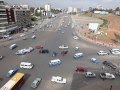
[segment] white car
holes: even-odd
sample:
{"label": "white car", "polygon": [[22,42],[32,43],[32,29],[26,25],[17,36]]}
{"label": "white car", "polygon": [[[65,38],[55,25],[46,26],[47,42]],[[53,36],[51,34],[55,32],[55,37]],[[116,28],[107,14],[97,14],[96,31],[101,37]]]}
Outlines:
{"label": "white car", "polygon": [[51,81],[54,82],[62,84],[65,84],[66,82],[66,78],[65,78],[58,76],[52,76]]}
{"label": "white car", "polygon": [[101,73],[100,76],[102,79],[115,79],[115,76],[113,74],[107,73]]}
{"label": "white car", "polygon": [[95,73],[90,72],[86,72],[85,75],[85,76],[89,78],[93,78],[96,77]]}
{"label": "white car", "polygon": [[30,38],[35,39],[37,37],[34,35]]}
{"label": "white car", "polygon": [[120,55],[120,49],[111,49],[110,52],[115,55]]}
{"label": "white car", "polygon": [[12,37],[8,37],[8,40],[12,40],[14,38]]}
{"label": "white car", "polygon": [[27,34],[21,34],[20,37],[23,37]]}
{"label": "white car", "polygon": [[68,49],[68,46],[62,45],[58,47],[60,48],[58,49]]}
{"label": "white car", "polygon": [[78,51],[79,49],[79,47],[75,47],[75,51]]}
{"label": "white car", "polygon": [[64,33],[64,31],[60,32],[63,33]]}
{"label": "white car", "polygon": [[110,54],[104,51],[100,51],[96,53],[99,55],[107,55]]}
{"label": "white car", "polygon": [[73,39],[78,40],[79,38],[77,36],[73,36]]}
{"label": "white car", "polygon": [[35,49],[32,47],[28,47],[30,48],[24,49],[23,48],[24,52],[29,53]]}

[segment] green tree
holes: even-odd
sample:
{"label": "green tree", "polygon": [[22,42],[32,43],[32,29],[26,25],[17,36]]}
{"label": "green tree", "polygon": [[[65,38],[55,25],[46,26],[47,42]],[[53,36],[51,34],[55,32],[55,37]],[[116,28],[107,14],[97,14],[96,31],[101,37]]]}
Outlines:
{"label": "green tree", "polygon": [[118,6],[115,10],[115,11],[119,11],[120,9]]}

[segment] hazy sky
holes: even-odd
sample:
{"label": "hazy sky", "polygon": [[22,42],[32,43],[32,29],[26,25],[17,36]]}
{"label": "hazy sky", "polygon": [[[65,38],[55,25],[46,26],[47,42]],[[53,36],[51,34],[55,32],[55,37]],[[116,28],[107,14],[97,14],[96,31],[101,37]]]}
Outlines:
{"label": "hazy sky", "polygon": [[71,6],[79,8],[85,9],[89,7],[96,7],[97,5],[101,5],[106,8],[111,8],[120,7],[120,0],[3,0],[6,2],[11,5],[14,4],[27,4],[31,6],[37,7],[42,6],[42,7],[47,3],[51,4],[53,8],[65,8],[69,6]]}

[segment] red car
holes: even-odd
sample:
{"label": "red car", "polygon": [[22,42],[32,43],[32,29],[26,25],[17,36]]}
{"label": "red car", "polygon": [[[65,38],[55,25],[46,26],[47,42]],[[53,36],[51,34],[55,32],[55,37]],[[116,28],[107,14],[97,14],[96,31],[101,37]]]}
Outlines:
{"label": "red car", "polygon": [[82,67],[76,67],[75,71],[78,72],[87,72],[87,69]]}
{"label": "red car", "polygon": [[39,45],[34,47],[37,49],[43,49],[43,46]]}
{"label": "red car", "polygon": [[61,52],[61,56],[62,54],[63,56],[69,52],[66,50],[65,50]]}

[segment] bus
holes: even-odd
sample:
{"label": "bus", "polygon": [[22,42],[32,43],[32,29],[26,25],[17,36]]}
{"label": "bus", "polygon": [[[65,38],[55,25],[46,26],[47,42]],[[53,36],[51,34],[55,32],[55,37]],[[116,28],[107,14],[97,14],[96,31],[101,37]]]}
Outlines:
{"label": "bus", "polygon": [[4,85],[0,90],[19,90],[24,81],[24,78],[25,74],[21,73],[17,72],[19,73],[17,73]]}

